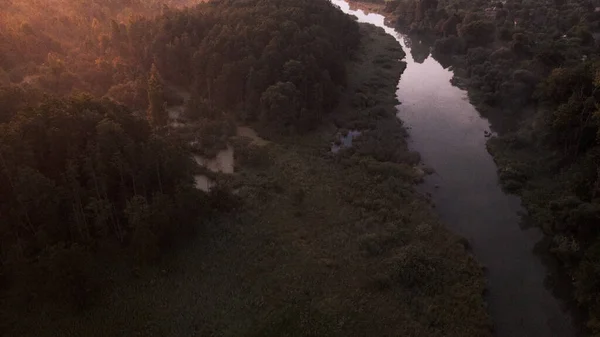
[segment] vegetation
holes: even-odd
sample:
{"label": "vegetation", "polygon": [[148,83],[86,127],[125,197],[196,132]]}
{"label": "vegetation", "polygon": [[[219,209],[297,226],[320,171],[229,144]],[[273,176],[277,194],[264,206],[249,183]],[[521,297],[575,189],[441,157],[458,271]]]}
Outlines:
{"label": "vegetation", "polygon": [[[259,122],[263,133],[304,132],[314,127],[324,114],[336,105],[340,89],[346,82],[345,61],[358,42],[358,25],[325,1],[216,1],[181,10],[165,6],[160,10],[151,11],[152,5],[134,2],[129,6],[114,4],[105,8],[94,1],[88,0],[90,9],[69,4],[62,13],[55,13],[52,8],[28,8],[25,1],[8,5],[7,13],[17,12],[10,19],[0,24],[0,28],[8,32],[0,37],[0,50],[7,51],[0,60],[0,73],[5,85],[34,87],[49,92],[62,95],[84,90],[99,97],[106,96],[139,111],[148,110],[154,125],[165,125],[163,103],[174,99],[161,86],[167,84],[189,89],[195,101],[207,103],[203,109],[192,111],[196,117],[219,117],[225,113],[247,123]],[[150,16],[133,15],[147,10],[154,15]],[[42,14],[29,17],[25,15],[33,10]],[[60,23],[49,27],[53,19]]]}
{"label": "vegetation", "polygon": [[590,319],[587,326],[596,334],[600,330],[596,322],[600,314],[596,301],[600,295],[596,285],[599,275],[594,271],[600,260],[594,253],[600,239],[596,229],[598,201],[597,197],[599,164],[598,157],[598,134],[599,129],[597,107],[597,63],[591,60],[569,68],[557,68],[538,86],[539,100],[536,113],[530,116],[522,128],[490,141],[488,147],[495,156],[499,166],[500,179],[505,187],[522,195],[533,222],[541,227],[552,237],[553,243],[551,248],[574,281],[576,301],[589,310]]}
{"label": "vegetation", "polygon": [[433,56],[455,69],[455,84],[468,88],[471,99],[496,128],[504,130],[503,124],[516,125],[497,138],[490,140],[488,146],[499,166],[500,179],[506,189],[521,194],[533,223],[541,227],[552,239],[551,249],[562,263],[567,274],[573,279],[575,300],[589,312],[588,326],[592,334],[600,335],[599,276],[600,256],[597,252],[600,244],[598,187],[599,183],[599,121],[598,116],[600,62],[597,37],[600,32],[600,13],[595,1],[509,1],[500,3],[480,1],[469,2],[452,0],[427,1],[395,0],[380,10],[396,20],[399,27],[410,34],[427,35],[433,40]]}
{"label": "vegetation", "polygon": [[12,310],[0,310],[0,329],[7,329],[32,307],[45,304],[87,307],[106,287],[118,266],[117,256],[138,265],[153,261],[179,237],[186,237],[234,206],[234,197],[219,187],[208,195],[195,189],[193,176],[198,170],[188,154],[185,134],[169,131],[168,104],[182,104],[175,87],[189,88],[195,99],[188,106],[189,116],[199,122],[195,151],[213,155],[231,133],[233,120],[258,123],[265,132],[282,133],[312,129],[324,113],[332,109],[346,80],[345,60],[358,43],[358,25],[324,1],[229,1],[204,3],[188,9],[179,1],[144,1],[112,2],[88,0],[84,1],[3,1],[0,26],[0,179],[4,187],[0,193],[0,274],[2,307]]}
{"label": "vegetation", "polygon": [[[58,334],[82,336],[283,335],[341,336],[375,334],[489,336],[490,326],[482,299],[484,283],[481,269],[466,251],[464,245],[437,222],[428,203],[413,190],[413,183],[422,178],[418,155],[407,150],[404,130],[394,115],[394,93],[404,54],[391,37],[373,28],[362,27],[325,0],[229,0],[205,2],[188,8],[185,1],[36,1],[3,1],[0,12],[0,184],[0,334],[8,336],[42,336]],[[236,175],[217,174],[192,162],[190,151],[208,156],[227,146],[235,147]],[[344,130],[360,130],[354,146],[335,155],[330,152],[331,136]],[[250,124],[270,142],[234,137],[236,123]],[[207,194],[195,188],[194,176],[201,173],[218,182]],[[181,237],[195,240],[187,246]]]}
{"label": "vegetation", "polygon": [[153,134],[146,123],[137,119],[125,108],[109,101],[98,101],[86,96],[60,99],[48,99],[38,106],[23,110],[7,123],[0,125],[0,153],[2,190],[0,194],[1,205],[0,237],[3,283],[8,286],[21,304],[31,301],[50,300],[65,300],[79,306],[85,305],[94,289],[91,264],[95,263],[94,255],[116,253],[115,248],[131,255],[139,261],[150,261],[179,234],[192,231],[200,214],[208,215],[205,198],[193,188],[191,172],[193,167],[185,152],[159,135]]}
{"label": "vegetation", "polygon": [[[414,167],[419,157],[407,150],[404,129],[395,117],[395,88],[404,64],[398,61],[404,55],[392,37],[373,27],[363,26],[362,46],[349,66],[348,88],[341,93],[339,106],[328,115],[319,129],[310,133],[285,137],[267,144],[252,142],[243,137],[234,139],[237,174],[220,178],[223,185],[235,190],[243,203],[227,217],[221,217],[201,231],[202,244],[188,245],[178,254],[142,277],[117,287],[83,317],[44,317],[23,335],[44,336],[53,331],[69,331],[74,335],[96,336],[115,335],[173,336],[190,335],[263,336],[361,336],[365,335],[466,336],[490,336],[490,325],[482,299],[484,284],[481,268],[466,252],[460,239],[450,234],[433,216],[428,202],[414,191],[413,182],[419,175]],[[363,132],[355,141],[355,147],[332,154],[330,144],[334,133],[359,127]]]}

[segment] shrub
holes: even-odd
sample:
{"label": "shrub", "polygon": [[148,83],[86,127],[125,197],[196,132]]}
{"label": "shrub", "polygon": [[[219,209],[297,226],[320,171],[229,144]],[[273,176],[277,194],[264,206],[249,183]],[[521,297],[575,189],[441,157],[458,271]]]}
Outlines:
{"label": "shrub", "polygon": [[461,38],[456,36],[451,36],[446,38],[442,38],[435,41],[434,46],[434,55],[446,55],[463,54],[466,49],[466,45],[465,41]]}
{"label": "shrub", "polygon": [[468,46],[483,46],[488,44],[494,41],[495,37],[495,25],[491,22],[479,20],[476,20],[460,26],[459,35],[464,39]]}

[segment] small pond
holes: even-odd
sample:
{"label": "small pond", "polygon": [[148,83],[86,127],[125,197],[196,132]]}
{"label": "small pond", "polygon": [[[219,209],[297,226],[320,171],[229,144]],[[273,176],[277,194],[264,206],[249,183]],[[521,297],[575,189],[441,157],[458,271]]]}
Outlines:
{"label": "small pond", "polygon": [[348,148],[352,147],[353,142],[354,141],[352,140],[361,135],[361,132],[357,130],[349,130],[345,135],[343,134],[339,134],[338,137],[339,137],[337,142],[333,143],[331,147],[331,152],[336,153],[338,153],[341,149]]}

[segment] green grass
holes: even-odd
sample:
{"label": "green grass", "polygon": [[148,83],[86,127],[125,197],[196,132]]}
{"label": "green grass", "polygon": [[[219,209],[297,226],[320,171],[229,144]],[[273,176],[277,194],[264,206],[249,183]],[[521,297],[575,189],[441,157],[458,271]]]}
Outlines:
{"label": "green grass", "polygon": [[[50,314],[18,331],[24,336],[405,336],[490,336],[490,324],[483,300],[484,281],[481,269],[465,249],[461,241],[438,222],[426,199],[414,191],[418,155],[407,150],[405,131],[395,117],[395,91],[397,80],[405,65],[397,60],[404,56],[393,39],[377,28],[362,26],[363,36],[362,47],[353,64],[349,64],[349,85],[338,108],[328,118],[321,129],[309,135],[291,137],[258,148],[242,141],[235,142],[237,158],[236,175],[226,180],[244,202],[239,212],[214,222],[190,243],[155,268],[145,269],[139,278],[115,287],[91,310],[79,316]],[[334,155],[328,149],[341,129],[364,131],[351,148]]]}

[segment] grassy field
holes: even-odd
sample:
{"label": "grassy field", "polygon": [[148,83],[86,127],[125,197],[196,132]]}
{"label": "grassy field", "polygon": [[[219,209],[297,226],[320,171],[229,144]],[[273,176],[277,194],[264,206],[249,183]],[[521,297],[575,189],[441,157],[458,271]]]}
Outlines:
{"label": "grassy field", "polygon": [[[466,250],[460,239],[450,233],[437,220],[428,201],[414,191],[414,183],[422,178],[422,171],[417,169],[419,156],[407,150],[405,130],[395,116],[395,91],[398,77],[406,65],[400,61],[405,55],[392,37],[371,26],[362,25],[362,46],[350,68],[349,85],[337,110],[332,113],[322,129],[305,136],[289,137],[281,141],[253,145],[236,140],[236,174],[223,180],[236,190],[243,203],[240,209],[228,218],[220,219],[156,267],[148,268],[137,278],[112,290],[92,310],[78,316],[49,314],[37,322],[15,330],[22,336],[402,336],[490,336],[490,325],[482,295],[485,286],[482,271]],[[345,129],[362,131],[351,148],[332,154],[329,146]]]}

